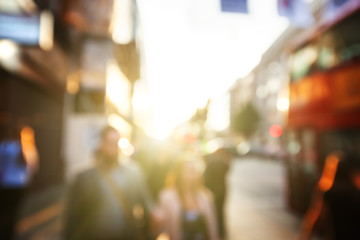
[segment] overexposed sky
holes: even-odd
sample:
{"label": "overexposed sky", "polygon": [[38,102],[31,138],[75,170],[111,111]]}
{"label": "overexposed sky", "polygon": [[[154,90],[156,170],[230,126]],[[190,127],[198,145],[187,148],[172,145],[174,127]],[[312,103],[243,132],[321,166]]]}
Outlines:
{"label": "overexposed sky", "polygon": [[165,137],[177,124],[188,119],[197,108],[203,106],[209,98],[213,98],[225,92],[237,79],[246,75],[260,60],[262,54],[276,38],[288,25],[288,20],[276,16],[276,0],[249,0],[250,14],[222,13],[220,9],[220,0],[138,0],[141,24],[142,56],[144,63],[143,78],[147,83],[154,110],[153,123],[150,134],[157,137]]}

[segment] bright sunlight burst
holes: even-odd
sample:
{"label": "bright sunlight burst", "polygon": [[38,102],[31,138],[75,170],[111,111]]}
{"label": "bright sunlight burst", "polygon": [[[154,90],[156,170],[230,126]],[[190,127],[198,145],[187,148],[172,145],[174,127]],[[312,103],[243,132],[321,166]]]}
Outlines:
{"label": "bright sunlight burst", "polygon": [[262,54],[276,38],[288,25],[288,21],[276,15],[276,0],[267,1],[255,0],[251,3],[249,15],[239,14],[231,14],[221,13],[218,0],[176,0],[168,1],[146,0],[139,0],[144,54],[143,62],[145,79],[148,83],[150,96],[153,100],[153,125],[146,131],[156,138],[165,138],[169,135],[173,128],[190,117],[198,107],[203,106],[207,99],[215,98],[219,94],[223,94],[233,83],[237,79],[246,75],[260,60]]}

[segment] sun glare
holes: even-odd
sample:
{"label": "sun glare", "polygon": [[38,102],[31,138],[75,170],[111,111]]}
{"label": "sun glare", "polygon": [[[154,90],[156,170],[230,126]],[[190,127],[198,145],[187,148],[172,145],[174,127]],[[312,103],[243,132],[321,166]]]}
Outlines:
{"label": "sun glare", "polygon": [[[149,94],[153,100],[153,125],[147,130],[151,135],[161,139],[166,138],[178,124],[189,119],[196,109],[205,102],[228,90],[236,80],[247,75],[259,62],[263,53],[267,49],[280,33],[284,31],[289,25],[287,20],[276,15],[276,0],[267,1],[257,0],[252,2],[250,7],[251,13],[247,15],[241,14],[231,14],[221,13],[217,1],[208,1],[204,4],[188,0],[171,2],[175,5],[166,4],[160,5],[148,0],[139,0],[139,10],[142,21],[141,34],[144,53],[144,68],[145,78],[149,87]],[[266,6],[267,12],[263,10],[265,2],[269,2]]]}

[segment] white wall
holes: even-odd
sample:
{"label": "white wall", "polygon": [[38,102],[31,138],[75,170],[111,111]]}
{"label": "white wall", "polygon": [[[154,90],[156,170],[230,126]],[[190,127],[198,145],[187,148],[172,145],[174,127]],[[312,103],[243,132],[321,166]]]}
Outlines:
{"label": "white wall", "polygon": [[92,166],[93,155],[98,139],[98,134],[101,129],[106,125],[106,120],[105,115],[101,115],[89,114],[86,115],[82,114],[71,114],[66,118],[65,131],[65,139],[64,143],[65,159],[65,176],[67,181],[71,180],[76,174]]}

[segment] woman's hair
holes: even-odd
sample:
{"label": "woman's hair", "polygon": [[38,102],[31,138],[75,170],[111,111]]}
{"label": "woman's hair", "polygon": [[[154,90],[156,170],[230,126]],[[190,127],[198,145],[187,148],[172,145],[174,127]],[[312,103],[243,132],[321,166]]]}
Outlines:
{"label": "woman's hair", "polygon": [[195,164],[195,168],[199,175],[199,178],[194,182],[192,186],[196,189],[201,189],[203,186],[202,179],[202,175],[204,168],[204,162],[201,156],[198,155],[193,153],[184,153],[178,160],[177,165],[176,163],[172,172],[174,177],[174,186],[177,190],[180,195],[181,196],[184,190],[184,186],[183,182],[184,180],[182,176],[187,167],[188,164]]}

